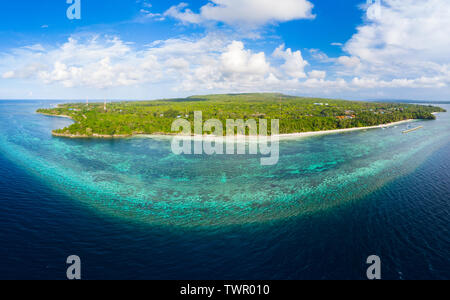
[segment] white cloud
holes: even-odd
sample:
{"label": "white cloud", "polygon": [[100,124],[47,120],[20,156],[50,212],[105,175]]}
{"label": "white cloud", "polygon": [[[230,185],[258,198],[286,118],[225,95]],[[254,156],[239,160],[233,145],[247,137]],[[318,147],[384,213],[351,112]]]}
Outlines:
{"label": "white cloud", "polygon": [[199,39],[172,39],[156,42],[141,49],[134,49],[132,45],[117,38],[106,38],[96,37],[89,39],[70,38],[67,42],[58,47],[40,51],[35,51],[36,47],[24,47],[2,56],[0,61],[3,66],[2,79],[31,79],[38,80],[46,84],[60,84],[65,87],[87,87],[99,89],[112,88],[123,86],[138,86],[149,83],[171,83],[173,88],[206,89],[234,87],[256,87],[268,77],[272,68],[264,52],[255,53],[247,49],[241,41],[228,41],[222,37],[217,37],[212,35]]}
{"label": "white cloud", "polygon": [[10,79],[16,77],[16,75],[14,71],[9,71],[5,72],[2,76],[3,79]]}
{"label": "white cloud", "polygon": [[83,86],[101,88],[124,85],[129,85],[134,83],[149,82],[158,78],[157,72],[159,67],[154,56],[147,52],[134,50],[127,44],[117,38],[103,40],[96,37],[83,41],[72,38],[59,47],[48,50],[42,50],[37,53],[35,47],[25,47],[19,51],[13,51],[8,66],[15,69],[8,70],[3,74],[3,78],[11,78],[38,79],[47,84],[60,83],[66,87]]}
{"label": "white cloud", "polygon": [[309,72],[308,75],[309,78],[318,79],[325,79],[326,77],[326,71],[312,70],[314,71]]}
{"label": "white cloud", "polygon": [[173,6],[166,11],[163,15],[166,16],[174,18],[179,20],[183,23],[189,23],[198,24],[202,22],[203,20],[202,16],[198,14],[196,14],[186,7],[189,5],[186,3],[180,3],[179,5]]}
{"label": "white cloud", "polygon": [[165,19],[166,18],[162,15],[164,14],[150,12],[153,6],[152,4],[144,0],[143,1],[139,0],[135,1],[143,7],[140,10],[140,15],[136,17],[133,21],[134,22],[140,23],[144,23],[150,20],[159,21],[164,21]]}
{"label": "white cloud", "polygon": [[[38,63],[31,61],[29,63],[13,70],[10,70],[3,73],[2,78],[7,79],[11,79],[15,78],[26,79],[31,78],[37,74],[39,72],[46,68],[46,64]],[[37,55],[33,56],[36,57],[40,57]]]}
{"label": "white cloud", "polygon": [[359,67],[361,63],[359,58],[357,57],[342,56],[337,59],[337,61],[338,63],[348,68],[355,68]]}
{"label": "white cloud", "polygon": [[[58,47],[30,46],[12,50],[9,54],[0,56],[1,74],[3,79],[14,80],[27,79],[53,86],[57,85],[67,88],[76,88],[81,87],[97,89],[111,89],[123,87],[135,87],[140,88],[153,84],[164,86],[181,93],[275,91],[300,94],[308,93],[324,95],[347,91],[353,91],[380,88],[406,88],[410,89],[425,88],[440,88],[449,83],[448,76],[423,76],[413,79],[401,78],[385,79],[375,74],[362,74],[347,80],[332,75],[327,79],[328,72],[321,70],[313,70],[306,72],[309,63],[304,60],[300,51],[295,51],[282,45],[275,49],[271,56],[246,48],[243,42],[228,40],[223,36],[209,35],[199,39],[181,38],[155,42],[141,49],[136,48],[118,38],[95,37],[88,39],[72,38]],[[341,63],[357,61],[354,57],[338,58]],[[442,72],[450,73],[448,68],[443,68]]]}
{"label": "white cloud", "polygon": [[182,70],[188,70],[190,66],[190,63],[186,60],[183,58],[169,58],[165,63],[165,64],[169,69]]}
{"label": "white cloud", "polygon": [[313,59],[321,63],[330,63],[335,61],[335,59],[333,58],[328,57],[328,55],[318,49],[309,49],[309,53]]}
{"label": "white cloud", "polygon": [[[286,48],[282,45],[275,49],[271,56],[246,48],[242,41],[229,40],[225,37],[211,34],[199,39],[178,38],[155,42],[140,49],[117,38],[94,37],[89,39],[71,38],[59,47],[41,46],[20,47],[0,56],[0,73],[3,79],[10,81],[25,79],[34,81],[36,86],[48,85],[52,87],[102,89],[108,90],[125,87],[128,92],[137,89],[153,92],[150,86],[164,86],[166,91],[161,92],[164,98],[170,90],[176,93],[238,92],[265,92],[278,91],[295,94],[326,95],[336,96],[347,91],[351,92],[378,89],[434,89],[446,87],[449,82],[450,68],[444,67],[441,71],[448,75],[423,76],[412,78],[401,77],[389,79],[373,74],[360,74],[347,80],[323,70],[311,70],[307,72],[308,62],[303,59],[301,52]],[[342,62],[357,60],[351,57],[337,59]]]}
{"label": "white cloud", "polygon": [[269,69],[269,65],[266,59],[264,52],[254,54],[249,50],[245,50],[243,43],[238,41],[233,41],[228,47],[226,52],[223,53],[220,58],[222,66],[223,71],[225,75],[243,74],[252,75],[259,75],[263,76],[267,73]]}
{"label": "white cloud", "polygon": [[449,75],[450,63],[449,51],[450,47],[450,0],[430,0],[426,1],[404,0],[384,0],[378,13],[374,14],[373,5],[366,8],[367,20],[363,26],[358,27],[357,32],[345,45],[344,50],[349,53],[349,57],[340,57],[338,62],[348,67],[361,67],[356,71],[361,75],[368,74],[380,77],[391,78],[393,82],[401,83],[393,79],[408,78],[415,82],[420,82],[419,78],[441,78],[443,84]]}
{"label": "white cloud", "polygon": [[285,60],[285,63],[281,67],[285,74],[291,77],[296,78],[305,78],[306,76],[304,69],[309,63],[305,60],[304,60],[302,56],[301,51],[296,51],[294,52],[289,48],[285,50],[285,45],[282,45],[274,51],[273,56],[277,58],[281,58]]}
{"label": "white cloud", "polygon": [[44,47],[40,44],[36,44],[32,45],[23,47],[25,49],[31,50],[34,51],[45,51]]}
{"label": "white cloud", "polygon": [[377,78],[362,77],[364,78],[355,77],[351,82],[351,86],[353,87],[369,89],[378,88],[409,88],[413,89],[420,88],[438,88],[446,86],[442,81],[442,77],[422,77],[414,79],[408,79],[402,78],[390,80],[381,80]]}
{"label": "white cloud", "polygon": [[307,0],[278,0],[275,4],[273,0],[211,0],[207,5],[203,6],[198,14],[187,8],[188,4],[184,3],[172,7],[164,14],[177,19],[185,23],[192,23],[197,24],[210,21],[221,22],[231,25],[261,26],[273,22],[283,22],[300,19],[310,19],[315,17],[312,13],[313,5]]}
{"label": "white cloud", "polygon": [[[150,86],[162,87],[163,98],[170,90],[183,95],[187,93],[273,91],[306,95],[330,95],[334,97],[382,95],[386,97],[396,92],[403,98],[424,95],[431,99],[436,94],[441,99],[448,97],[450,81],[450,57],[447,52],[450,47],[450,21],[446,16],[450,15],[450,1],[432,0],[417,3],[411,0],[386,0],[377,19],[368,18],[343,48],[346,54],[332,59],[316,48],[306,53],[311,65],[304,58],[301,51],[280,46],[263,52],[253,50],[235,35],[221,35],[216,31],[200,38],[176,38],[154,42],[141,48],[117,38],[94,37],[89,39],[71,38],[60,46],[34,45],[13,49],[0,55],[0,72],[3,84],[25,79],[39,89],[43,83],[50,85],[49,90],[55,87],[101,89],[110,90],[122,87],[128,93],[138,89],[153,92]],[[227,21],[204,17],[203,9],[199,15],[186,9],[186,5],[178,8],[185,22]],[[215,8],[227,11],[229,7],[222,4]],[[280,21],[280,17],[259,20]],[[229,4],[235,2],[222,0]]]}

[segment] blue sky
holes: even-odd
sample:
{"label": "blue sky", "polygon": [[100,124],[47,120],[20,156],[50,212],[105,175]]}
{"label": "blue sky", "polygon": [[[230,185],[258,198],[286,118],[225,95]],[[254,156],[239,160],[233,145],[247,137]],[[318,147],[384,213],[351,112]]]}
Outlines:
{"label": "blue sky", "polygon": [[126,99],[150,99],[185,96],[195,94],[241,92],[282,92],[295,95],[356,99],[397,98],[448,100],[450,76],[450,23],[450,4],[444,0],[415,1],[411,0],[320,0],[197,0],[193,1],[107,0],[80,0],[81,19],[69,20],[66,14],[69,4],[64,0],[42,0],[38,1],[4,1],[0,14],[0,99],[101,99],[105,98]]}

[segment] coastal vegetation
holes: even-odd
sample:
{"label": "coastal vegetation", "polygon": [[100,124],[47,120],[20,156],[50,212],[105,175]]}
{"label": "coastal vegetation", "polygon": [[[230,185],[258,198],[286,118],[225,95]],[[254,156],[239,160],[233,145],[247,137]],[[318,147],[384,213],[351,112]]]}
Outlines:
{"label": "coastal vegetation", "polygon": [[202,111],[204,120],[218,118],[224,125],[228,119],[265,119],[269,120],[280,119],[280,133],[283,134],[374,126],[411,119],[423,119],[432,120],[436,118],[433,113],[446,111],[436,106],[399,103],[382,103],[296,97],[279,94],[227,94],[221,95],[193,96],[188,98],[151,101],[130,101],[105,103],[79,103],[61,104],[54,108],[40,109],[36,112],[48,115],[71,117],[75,123],[65,128],[53,131],[53,135],[71,137],[118,137],[142,134],[175,134],[171,130],[171,126],[174,120],[181,118],[189,120],[193,124],[195,111]]}

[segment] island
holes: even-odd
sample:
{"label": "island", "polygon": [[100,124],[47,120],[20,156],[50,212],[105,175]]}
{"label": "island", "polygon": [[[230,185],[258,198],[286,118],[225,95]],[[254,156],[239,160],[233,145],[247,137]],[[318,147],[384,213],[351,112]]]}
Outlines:
{"label": "island", "polygon": [[279,134],[290,134],[367,128],[414,119],[431,120],[437,119],[435,114],[446,110],[436,106],[400,103],[350,101],[344,100],[298,97],[279,94],[232,94],[193,96],[186,98],[149,101],[129,101],[102,103],[75,103],[59,104],[56,108],[38,109],[37,113],[53,116],[67,117],[73,119],[74,123],[66,128],[54,130],[52,134],[59,137],[80,138],[119,138],[137,135],[171,135],[175,134],[171,129],[173,121],[182,118],[194,123],[194,114],[197,110],[202,112],[204,120],[211,119],[218,119],[225,124],[228,119],[236,120],[267,119],[270,125],[270,120],[276,119],[280,120]]}

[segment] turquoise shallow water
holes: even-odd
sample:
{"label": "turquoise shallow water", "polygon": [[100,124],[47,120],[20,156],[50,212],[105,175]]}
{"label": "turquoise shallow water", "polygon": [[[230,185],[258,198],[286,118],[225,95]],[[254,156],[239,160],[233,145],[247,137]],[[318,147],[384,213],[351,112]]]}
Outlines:
{"label": "turquoise shallow water", "polygon": [[[264,222],[299,216],[333,208],[361,198],[400,176],[410,173],[434,151],[449,141],[450,123],[448,114],[441,114],[437,121],[421,121],[388,128],[305,138],[293,141],[282,141],[280,145],[280,162],[274,166],[260,166],[260,157],[247,155],[215,156],[173,155],[168,141],[143,138],[132,138],[120,140],[71,140],[51,137],[51,130],[69,125],[71,120],[39,115],[33,112],[39,107],[48,106],[48,103],[10,103],[3,103],[0,121],[0,150],[4,155],[68,196],[85,203],[102,213],[152,224],[179,226],[218,226]],[[408,134],[401,133],[408,126],[424,126],[424,129]]]}
{"label": "turquoise shallow water", "polygon": [[280,162],[276,166],[262,167],[257,156],[173,156],[167,141],[138,138],[122,140],[68,140],[51,137],[50,130],[70,125],[70,120],[38,115],[33,112],[54,102],[0,101],[0,279],[65,279],[67,256],[77,254],[83,259],[83,279],[366,279],[366,257],[375,254],[382,258],[383,279],[450,279],[450,201],[450,113],[441,114],[436,121],[418,122],[409,126],[423,125],[425,129],[406,135],[400,133],[406,126],[308,138],[300,140],[282,142]]}

